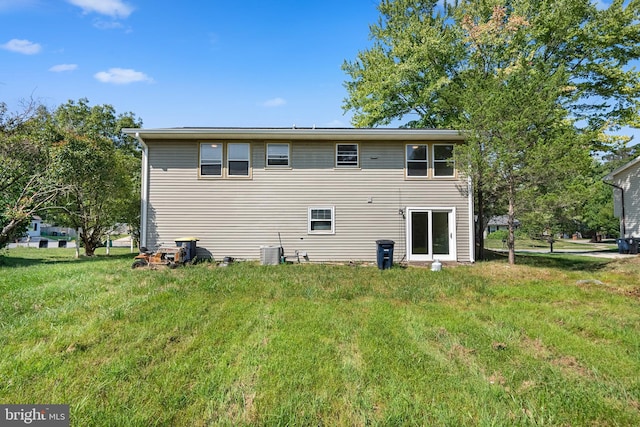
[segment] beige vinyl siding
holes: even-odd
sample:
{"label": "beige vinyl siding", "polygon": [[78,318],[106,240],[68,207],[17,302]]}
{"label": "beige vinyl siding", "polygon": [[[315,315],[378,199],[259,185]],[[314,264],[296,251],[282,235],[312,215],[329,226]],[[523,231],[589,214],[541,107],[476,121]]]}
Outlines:
{"label": "beige vinyl siding", "polygon": [[[625,207],[624,205],[626,235],[623,237],[640,237],[640,163],[632,166],[615,175],[614,183],[623,188]],[[621,197],[620,190],[614,188],[613,192],[614,196],[614,215],[620,219],[622,215]]]}
{"label": "beige vinyl siding", "polygon": [[[470,261],[469,203],[466,183],[458,180],[406,180],[404,174],[405,144],[401,142],[359,142],[360,168],[335,168],[335,143],[341,141],[290,141],[290,169],[265,168],[266,142],[251,142],[252,179],[199,179],[198,174],[199,141],[146,141],[149,148],[149,185],[147,246],[154,247],[160,243],[171,244],[176,237],[193,236],[200,238],[199,246],[207,250],[218,260],[226,256],[258,260],[261,245],[278,245],[279,232],[286,255],[293,255],[295,250],[306,250],[311,261],[376,260],[376,240],[387,239],[396,241],[394,254],[396,262],[402,259],[406,252],[405,223],[401,210],[407,207],[456,207],[457,260]],[[308,207],[331,206],[335,208],[335,235],[308,234]]]}

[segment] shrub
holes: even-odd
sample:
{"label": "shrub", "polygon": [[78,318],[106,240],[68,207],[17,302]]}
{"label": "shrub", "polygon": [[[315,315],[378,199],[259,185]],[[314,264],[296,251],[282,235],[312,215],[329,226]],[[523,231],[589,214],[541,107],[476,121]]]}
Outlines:
{"label": "shrub", "polygon": [[506,230],[498,230],[488,234],[487,239],[496,240],[503,240],[507,239],[508,235],[508,231]]}

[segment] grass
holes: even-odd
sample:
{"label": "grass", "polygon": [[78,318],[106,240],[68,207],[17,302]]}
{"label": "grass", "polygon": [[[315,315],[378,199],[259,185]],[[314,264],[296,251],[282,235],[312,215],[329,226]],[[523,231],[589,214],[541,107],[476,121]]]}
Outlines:
{"label": "grass", "polygon": [[225,268],[206,264],[175,270],[130,270],[131,254],[112,248],[112,255],[74,261],[71,250],[16,249],[4,253],[0,265],[0,403],[69,403],[72,425],[111,426],[318,425],[640,425],[640,258],[618,261],[554,255],[519,256],[520,265],[510,266],[499,260],[468,266],[447,267],[439,274],[420,267],[380,271],[373,267],[322,265],[261,266],[251,263],[233,264]]}
{"label": "grass", "polygon": [[[569,250],[578,252],[587,251],[617,251],[617,244],[615,240],[602,242],[593,244],[592,243],[586,244],[586,240],[556,239],[553,245],[554,250]],[[550,250],[550,244],[545,239],[516,238],[515,245],[517,250]],[[495,250],[506,249],[506,244],[500,239],[485,239],[484,243],[486,248]]]}

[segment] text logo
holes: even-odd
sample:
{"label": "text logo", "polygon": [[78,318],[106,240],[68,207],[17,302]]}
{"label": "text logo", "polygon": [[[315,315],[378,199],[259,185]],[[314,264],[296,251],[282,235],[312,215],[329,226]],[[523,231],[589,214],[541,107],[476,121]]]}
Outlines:
{"label": "text logo", "polygon": [[20,405],[12,404],[10,405],[0,405],[0,426],[26,426],[49,427],[70,427],[69,416],[69,405]]}

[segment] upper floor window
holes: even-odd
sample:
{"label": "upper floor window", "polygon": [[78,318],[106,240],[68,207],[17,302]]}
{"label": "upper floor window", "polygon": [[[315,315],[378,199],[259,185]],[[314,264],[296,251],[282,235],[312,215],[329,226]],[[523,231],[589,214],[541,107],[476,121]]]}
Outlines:
{"label": "upper floor window", "polygon": [[455,163],[453,159],[453,150],[454,146],[451,144],[435,144],[433,147],[433,173],[434,177],[453,177],[455,172]]}
{"label": "upper floor window", "polygon": [[289,151],[289,144],[285,143],[268,143],[266,153],[267,159],[266,159],[268,167],[289,167],[289,160],[290,156]]}
{"label": "upper floor window", "polygon": [[249,176],[250,164],[250,143],[227,143],[227,160],[228,176]]}
{"label": "upper floor window", "polygon": [[200,176],[222,176],[222,144],[218,143],[202,143],[200,146]]}
{"label": "upper floor window", "polygon": [[359,163],[358,144],[336,144],[336,166],[341,167],[358,167]]}
{"label": "upper floor window", "polygon": [[406,146],[406,173],[408,177],[427,177],[428,169],[428,158],[427,156],[428,150],[426,145],[411,144]]}

